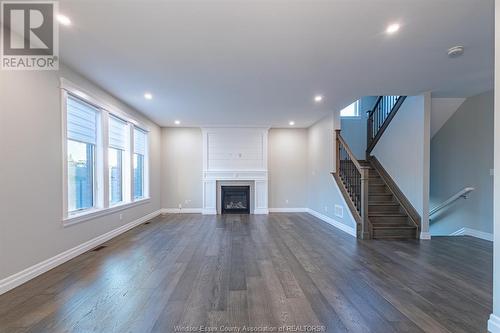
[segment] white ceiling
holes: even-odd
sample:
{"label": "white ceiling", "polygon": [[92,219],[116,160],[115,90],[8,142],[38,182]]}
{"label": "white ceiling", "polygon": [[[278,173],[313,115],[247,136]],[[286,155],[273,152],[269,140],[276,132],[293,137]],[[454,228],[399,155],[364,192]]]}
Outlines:
{"label": "white ceiling", "polygon": [[[307,127],[332,110],[338,110],[363,95],[397,94],[410,95],[431,90],[436,97],[466,97],[493,88],[493,67],[494,21],[493,0],[334,0],[330,1],[258,0],[200,1],[102,0],[61,0],[60,11],[70,17],[73,23],[71,27],[61,27],[61,57],[64,62],[163,126],[172,126],[175,119],[182,120],[182,126],[237,125],[287,127],[290,120],[294,120],[297,127]],[[465,55],[456,59],[448,59],[446,49],[457,44],[465,45]],[[401,31],[389,37],[383,31],[391,22],[400,22]],[[312,99],[317,92],[325,96],[324,104],[314,105]],[[144,91],[151,91],[155,97],[151,102],[143,98]]]}

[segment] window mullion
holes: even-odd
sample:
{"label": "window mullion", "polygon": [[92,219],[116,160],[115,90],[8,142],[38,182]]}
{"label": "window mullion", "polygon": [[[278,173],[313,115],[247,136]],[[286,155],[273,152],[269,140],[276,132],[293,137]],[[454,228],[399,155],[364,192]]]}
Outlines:
{"label": "window mullion", "polygon": [[100,147],[102,159],[102,164],[97,168],[100,170],[101,176],[96,178],[100,179],[99,180],[99,188],[101,189],[99,192],[99,198],[103,208],[107,208],[110,207],[109,192],[109,174],[108,170],[109,166],[109,158],[108,154],[109,140],[109,114],[106,110],[101,110],[101,142]]}
{"label": "window mullion", "polygon": [[129,180],[128,178],[129,188],[128,199],[130,202],[134,201],[134,177],[133,173],[134,159],[134,126],[130,123],[128,124],[129,128],[129,147],[128,162],[129,168],[128,172]]}

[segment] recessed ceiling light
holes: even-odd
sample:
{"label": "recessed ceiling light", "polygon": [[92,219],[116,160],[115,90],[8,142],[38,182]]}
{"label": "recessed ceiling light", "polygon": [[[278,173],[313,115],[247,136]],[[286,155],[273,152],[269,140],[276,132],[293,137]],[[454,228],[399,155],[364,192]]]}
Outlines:
{"label": "recessed ceiling light", "polygon": [[317,95],[314,97],[314,101],[317,103],[322,102],[323,98],[323,96],[321,95]]}
{"label": "recessed ceiling light", "polygon": [[180,125],[181,122],[178,120],[176,120],[174,121],[175,125]]}
{"label": "recessed ceiling light", "polygon": [[144,94],[144,98],[148,100],[150,100],[154,97],[153,96],[151,93],[147,92]]}
{"label": "recessed ceiling light", "polygon": [[290,126],[294,126],[295,124],[295,122],[294,121],[290,121],[289,124]]}
{"label": "recessed ceiling light", "polygon": [[58,22],[63,25],[67,26],[71,25],[71,21],[67,16],[60,14],[58,14],[57,17]]}
{"label": "recessed ceiling light", "polygon": [[399,31],[400,27],[400,24],[396,23],[392,23],[394,24],[391,24],[387,27],[386,32],[388,34],[393,34]]}

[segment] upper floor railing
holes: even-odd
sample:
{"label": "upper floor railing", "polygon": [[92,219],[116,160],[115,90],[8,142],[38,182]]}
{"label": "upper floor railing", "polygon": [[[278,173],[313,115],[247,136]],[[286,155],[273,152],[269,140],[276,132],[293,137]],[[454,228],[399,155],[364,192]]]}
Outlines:
{"label": "upper floor railing", "polygon": [[369,155],[396,113],[406,98],[406,96],[379,96],[372,110],[368,112],[367,137],[367,155]]}

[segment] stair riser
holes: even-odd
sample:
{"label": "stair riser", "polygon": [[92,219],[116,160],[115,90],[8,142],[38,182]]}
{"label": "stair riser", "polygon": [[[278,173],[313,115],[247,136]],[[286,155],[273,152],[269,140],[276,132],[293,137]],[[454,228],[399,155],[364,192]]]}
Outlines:
{"label": "stair riser", "polygon": [[391,194],[385,185],[380,185],[382,186],[370,186],[369,189],[369,194]]}
{"label": "stair riser", "polygon": [[372,202],[393,202],[393,197],[394,196],[390,195],[373,194],[369,195],[369,203]]}
{"label": "stair riser", "polygon": [[369,208],[369,213],[401,213],[401,207],[397,205],[392,206],[376,205],[370,205]]}
{"label": "stair riser", "polygon": [[404,224],[409,225],[409,222],[408,217],[392,216],[369,216],[370,221],[374,224],[381,223],[401,224]]}
{"label": "stair riser", "polygon": [[399,229],[388,229],[378,230],[374,229],[373,232],[373,239],[415,239],[416,237],[416,230],[414,229],[403,230]]}
{"label": "stair riser", "polygon": [[369,184],[370,186],[375,185],[385,185],[385,184],[381,178],[370,178],[369,180]]}
{"label": "stair riser", "polygon": [[375,228],[380,228],[384,227],[389,228],[405,228],[410,226],[410,225],[403,223],[372,223],[372,226]]}

